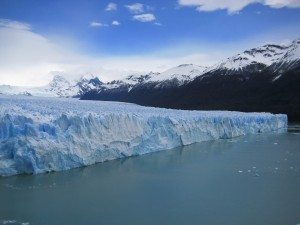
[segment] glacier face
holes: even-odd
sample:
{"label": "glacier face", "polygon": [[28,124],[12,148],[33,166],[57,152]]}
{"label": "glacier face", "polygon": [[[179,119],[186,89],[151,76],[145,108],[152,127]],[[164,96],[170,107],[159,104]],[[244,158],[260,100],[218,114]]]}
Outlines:
{"label": "glacier face", "polygon": [[282,114],[229,112],[221,111],[189,111],[144,107],[128,103],[91,101],[81,101],[77,99],[65,99],[0,95],[0,175],[5,176],[23,173],[40,173],[50,171],[59,171],[124,157],[139,155],[203,141],[236,137],[242,135],[276,131],[281,130],[285,131],[287,127],[287,116]]}

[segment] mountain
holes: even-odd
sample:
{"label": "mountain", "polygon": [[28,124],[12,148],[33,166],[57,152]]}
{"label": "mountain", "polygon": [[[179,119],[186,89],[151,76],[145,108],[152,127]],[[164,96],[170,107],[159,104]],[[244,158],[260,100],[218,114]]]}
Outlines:
{"label": "mountain", "polygon": [[115,80],[102,85],[98,91],[120,89],[125,90],[128,92],[134,87],[142,84],[149,83],[155,83],[159,86],[156,87],[169,86],[178,86],[182,85],[203,74],[208,67],[204,67],[191,64],[183,64],[176,67],[167,70],[161,73],[157,73],[151,72],[147,74],[139,75],[131,75],[122,80]]}
{"label": "mountain", "polygon": [[61,75],[55,75],[52,80],[48,85],[41,87],[22,87],[6,85],[0,85],[0,93],[4,94],[19,95],[28,95],[48,97],[79,97],[84,93],[97,88],[103,84],[98,78],[91,75],[83,76],[77,80],[70,80]]}
{"label": "mountain", "polygon": [[270,44],[248,50],[228,58],[217,64],[209,68],[188,64],[178,66],[162,73],[151,73],[139,76],[130,76],[123,80],[115,81],[105,84],[82,95],[81,99],[87,99],[130,102],[145,105],[171,108],[190,109],[221,110],[256,111],[268,111],[276,113],[288,113],[290,120],[300,120],[300,39],[297,39],[288,45],[280,45]]}
{"label": "mountain", "polygon": [[223,71],[225,75],[244,72],[257,72],[268,67],[272,67],[274,73],[278,73],[286,71],[294,68],[299,65],[300,55],[300,39],[296,39],[289,45],[280,45],[270,44],[248,50],[227,59],[218,64],[217,64],[210,68],[210,71]]}
{"label": "mountain", "polygon": [[290,120],[300,121],[300,39],[296,39],[288,45],[270,44],[247,50],[226,59],[210,67],[205,67],[192,64],[183,64],[160,73],[152,72],[145,74],[128,76],[121,80],[114,80],[103,84],[98,78],[91,75],[84,76],[77,80],[70,80],[61,75],[56,75],[50,83],[43,87],[17,87],[5,85],[0,85],[0,93],[7,94],[16,94],[55,97],[79,97],[84,100],[122,101],[136,103],[142,105],[181,109],[216,110],[261,111],[268,111],[276,113],[288,113]]}
{"label": "mountain", "polygon": [[138,75],[131,75],[126,77],[122,80],[114,80],[103,84],[98,78],[91,75],[82,76],[79,80],[71,80],[67,79],[62,75],[55,75],[52,80],[48,85],[41,87],[25,87],[5,85],[0,85],[0,93],[4,94],[15,95],[17,94],[22,95],[28,95],[50,97],[79,97],[90,91],[96,91],[115,90],[113,91],[123,90],[129,92],[134,87],[140,84],[147,83],[155,83],[159,86],[169,86],[171,85],[178,86],[188,82],[198,76],[204,73],[207,68],[191,64],[183,64],[176,67],[172,68],[162,73],[151,72],[146,74]]}

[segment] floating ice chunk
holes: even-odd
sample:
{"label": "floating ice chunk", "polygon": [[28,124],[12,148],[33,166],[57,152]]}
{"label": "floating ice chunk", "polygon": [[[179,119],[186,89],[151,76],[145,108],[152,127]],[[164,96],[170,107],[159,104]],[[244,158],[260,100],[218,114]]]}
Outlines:
{"label": "floating ice chunk", "polygon": [[17,224],[24,225],[28,225],[31,223],[27,222],[19,222],[16,220],[0,220],[0,224],[5,224],[3,225],[10,224]]}
{"label": "floating ice chunk", "polygon": [[3,219],[2,224],[14,224],[18,221],[14,220],[4,220]]}

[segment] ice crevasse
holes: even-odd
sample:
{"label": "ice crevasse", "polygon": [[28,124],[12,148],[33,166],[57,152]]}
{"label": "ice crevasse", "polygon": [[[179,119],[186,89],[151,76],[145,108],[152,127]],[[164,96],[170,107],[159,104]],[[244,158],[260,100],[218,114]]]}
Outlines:
{"label": "ice crevasse", "polygon": [[85,101],[74,99],[65,99],[19,96],[8,96],[0,94],[0,176],[6,176],[23,173],[39,173],[51,171],[59,171],[119,158],[145,154],[203,141],[233,138],[243,135],[287,130],[287,116],[283,114],[257,113],[248,113],[224,111],[187,111],[138,106],[134,104],[115,102]]}

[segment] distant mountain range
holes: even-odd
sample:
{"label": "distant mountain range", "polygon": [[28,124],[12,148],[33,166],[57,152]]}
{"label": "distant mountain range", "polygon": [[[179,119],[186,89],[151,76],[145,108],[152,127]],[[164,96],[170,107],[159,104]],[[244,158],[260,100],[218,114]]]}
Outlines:
{"label": "distant mountain range", "polygon": [[4,94],[17,95],[39,96],[46,97],[79,97],[88,91],[96,89],[100,87],[103,83],[99,79],[99,78],[92,75],[88,75],[84,76],[77,80],[69,80],[62,75],[54,75],[53,79],[48,85],[41,87],[25,87],[5,85],[0,85],[0,93]]}
{"label": "distant mountain range", "polygon": [[70,82],[60,76],[56,76],[50,84],[45,87],[39,88],[31,88],[23,89],[18,87],[6,86],[0,86],[0,93],[11,94],[20,94],[51,96],[68,97],[81,97],[81,99],[130,102],[145,105],[171,108],[190,109],[221,110],[256,111],[268,111],[278,113],[288,113],[290,120],[300,121],[300,39],[296,39],[290,45],[280,45],[270,44],[248,50],[227,59],[211,67],[206,67],[190,64],[184,64],[160,73],[151,73],[140,75],[135,75],[129,76],[121,80],[115,80],[107,83],[103,83],[96,77],[82,78],[78,81]]}

